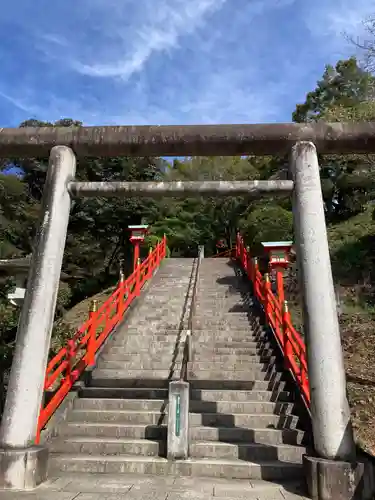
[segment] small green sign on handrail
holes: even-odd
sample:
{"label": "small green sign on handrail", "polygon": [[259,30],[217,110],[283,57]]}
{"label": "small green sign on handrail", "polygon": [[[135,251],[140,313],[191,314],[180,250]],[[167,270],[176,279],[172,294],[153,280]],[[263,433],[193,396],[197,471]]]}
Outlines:
{"label": "small green sign on handrail", "polygon": [[180,436],[181,420],[181,410],[180,395],[177,395],[176,398],[176,417],[175,430],[175,434],[178,438]]}

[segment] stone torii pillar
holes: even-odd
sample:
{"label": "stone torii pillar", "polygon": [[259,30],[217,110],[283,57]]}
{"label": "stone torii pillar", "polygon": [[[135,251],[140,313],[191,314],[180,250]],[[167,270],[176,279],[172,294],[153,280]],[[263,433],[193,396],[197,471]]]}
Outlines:
{"label": "stone torii pillar", "polygon": [[304,457],[304,462],[309,493],[314,500],[349,499],[358,498],[363,499],[372,498],[371,492],[366,490],[365,483],[369,486],[366,475],[365,464],[357,461],[350,411],[346,391],[346,379],[340,333],[335,292],[330,259],[318,160],[315,144],[309,142],[299,142],[292,149],[290,164],[291,175],[294,182],[293,201],[293,213],[300,288],[302,297],[305,335],[311,402],[311,411],[315,457]]}
{"label": "stone torii pillar", "polygon": [[0,428],[0,489],[29,490],[46,480],[48,467],[48,449],[43,446],[35,446],[38,418],[44,390],[44,382],[61,270],[71,204],[71,199],[68,189],[68,183],[75,175],[76,160],[72,150],[65,146],[57,146],[51,149],[49,166],[43,193],[42,216],[28,275],[28,284],[20,316],[17,332],[17,339],[9,381],[6,400]]}

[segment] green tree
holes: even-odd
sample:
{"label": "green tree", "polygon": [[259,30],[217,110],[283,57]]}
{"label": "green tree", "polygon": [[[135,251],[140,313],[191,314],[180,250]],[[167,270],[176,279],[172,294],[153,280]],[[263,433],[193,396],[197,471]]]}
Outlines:
{"label": "green tree", "polygon": [[338,61],[335,67],[327,65],[322,78],[317,83],[317,87],[312,91],[307,94],[305,102],[297,105],[292,117],[293,121],[300,123],[319,120],[331,107],[340,105],[346,107],[355,106],[363,101],[367,101],[373,98],[375,94],[375,79],[373,75],[359,66],[355,56],[345,60]]}

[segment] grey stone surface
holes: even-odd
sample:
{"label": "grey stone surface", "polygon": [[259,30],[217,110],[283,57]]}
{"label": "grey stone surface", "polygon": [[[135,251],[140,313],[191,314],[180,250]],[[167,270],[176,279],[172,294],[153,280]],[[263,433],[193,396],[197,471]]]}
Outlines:
{"label": "grey stone surface", "polygon": [[46,483],[33,492],[0,492],[0,500],[139,500],[215,500],[242,500],[246,499],[253,500],[303,500],[302,487],[299,483],[282,484],[253,480],[236,480],[192,478],[173,476],[162,477],[125,475],[77,474],[66,474],[59,477],[53,477]]}
{"label": "grey stone surface", "polygon": [[182,381],[170,382],[169,389],[168,425],[167,436],[167,457],[172,460],[179,459],[187,459],[189,456],[189,383]]}
{"label": "grey stone surface", "polygon": [[308,456],[304,456],[304,466],[308,492],[313,500],[351,500],[353,499],[370,500],[374,498],[374,467],[367,468],[364,462],[348,462],[329,460]]}
{"label": "grey stone surface", "polygon": [[47,479],[48,463],[48,448],[44,446],[32,446],[24,449],[12,449],[0,450],[0,489],[10,490],[11,489],[32,490]]}

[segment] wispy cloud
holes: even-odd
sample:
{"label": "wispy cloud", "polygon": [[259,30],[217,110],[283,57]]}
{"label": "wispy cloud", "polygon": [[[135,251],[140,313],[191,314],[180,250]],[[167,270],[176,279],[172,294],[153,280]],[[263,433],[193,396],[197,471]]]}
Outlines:
{"label": "wispy cloud", "polygon": [[[126,81],[136,72],[140,72],[153,54],[178,48],[179,39],[192,33],[203,24],[207,16],[220,9],[226,0],[185,0],[159,0],[156,9],[145,9],[145,15],[141,23],[131,26],[126,31],[118,25],[118,19],[113,19],[108,28],[111,30],[114,39],[118,45],[116,52],[123,52],[119,57],[109,61],[105,60],[101,62],[86,62],[72,61],[72,66],[75,70],[84,75],[99,77],[119,77]],[[103,1],[103,8],[107,9],[107,2]]]}
{"label": "wispy cloud", "polygon": [[357,51],[344,34],[355,38],[364,35],[363,19],[375,12],[374,0],[322,0],[188,0],[53,0],[15,0],[7,3],[0,18],[0,27],[6,35],[0,48],[2,75],[0,82],[0,125],[14,125],[31,116],[51,121],[67,115],[88,124],[141,123],[216,123],[288,121],[294,108],[315,85],[327,63],[334,64],[339,57],[346,57]]}

